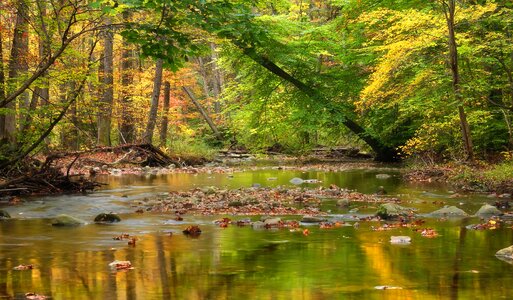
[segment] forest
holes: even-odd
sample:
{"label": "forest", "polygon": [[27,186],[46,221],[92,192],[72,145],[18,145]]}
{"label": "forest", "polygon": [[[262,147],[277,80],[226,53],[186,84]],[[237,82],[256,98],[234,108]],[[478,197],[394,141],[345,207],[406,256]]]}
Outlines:
{"label": "forest", "polygon": [[270,149],[295,155],[307,153],[315,147],[352,146],[371,152],[377,161],[387,162],[414,159],[430,164],[441,162],[510,159],[513,142],[513,31],[513,4],[507,0],[469,1],[443,0],[421,1],[357,0],[191,1],[137,0],[115,1],[66,0],[60,1],[28,0],[6,0],[0,5],[0,169],[15,166],[28,157],[55,151],[72,151],[136,143],[154,144],[166,153],[194,153],[205,156],[219,148],[240,147],[259,154]]}

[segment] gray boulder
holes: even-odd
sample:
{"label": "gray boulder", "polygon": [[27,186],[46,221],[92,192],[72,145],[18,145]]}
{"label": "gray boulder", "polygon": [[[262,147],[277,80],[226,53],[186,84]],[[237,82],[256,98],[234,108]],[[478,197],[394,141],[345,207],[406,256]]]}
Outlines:
{"label": "gray boulder", "polygon": [[466,212],[459,208],[454,206],[447,206],[447,205],[442,208],[431,213],[429,215],[433,217],[467,217],[468,215]]}
{"label": "gray boulder", "polygon": [[52,223],[51,221],[52,226],[67,227],[77,226],[84,225],[86,222],[77,218],[68,215],[62,214],[52,219]]}
{"label": "gray boulder", "polygon": [[394,203],[384,203],[379,206],[377,210],[376,215],[385,220],[397,218],[401,216],[407,216],[411,214],[413,210],[412,208],[407,208]]}
{"label": "gray boulder", "polygon": [[277,227],[279,226],[281,222],[281,218],[269,218],[264,221],[264,226],[271,227]]}
{"label": "gray boulder", "polygon": [[313,216],[303,216],[302,220],[300,221],[303,223],[318,223],[326,221],[326,219],[325,218],[321,218]]}
{"label": "gray boulder", "polygon": [[6,211],[4,210],[0,210],[0,219],[9,219],[11,218],[10,214]]}
{"label": "gray boulder", "polygon": [[497,207],[487,204],[484,204],[476,213],[476,216],[483,217],[487,217],[504,215],[503,214]]}

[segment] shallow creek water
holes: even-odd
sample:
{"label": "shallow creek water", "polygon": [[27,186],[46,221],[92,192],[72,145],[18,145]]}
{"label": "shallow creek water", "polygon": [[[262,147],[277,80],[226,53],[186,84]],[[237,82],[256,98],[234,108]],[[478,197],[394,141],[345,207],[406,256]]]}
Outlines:
{"label": "shallow creek water", "polygon": [[[133,202],[156,194],[207,186],[227,188],[248,187],[257,182],[263,186],[294,186],[288,182],[291,178],[318,179],[321,183],[300,185],[305,188],[334,185],[372,194],[382,185],[389,194],[403,200],[402,205],[417,208],[419,213],[428,213],[443,206],[439,201],[458,206],[472,215],[484,202],[496,201],[483,195],[470,195],[452,198],[449,188],[442,185],[415,185],[402,182],[396,169],[376,169],[333,172],[266,169],[266,170],[236,172],[232,174],[178,174],[139,176],[102,177],[101,181],[109,184],[101,190],[87,195],[68,195],[25,199],[21,205],[1,207],[10,213],[13,219],[0,222],[0,299],[24,299],[27,292],[33,292],[56,299],[502,299],[508,299],[513,293],[513,266],[496,258],[495,251],[513,244],[513,231],[510,227],[483,231],[467,230],[464,225],[480,222],[477,218],[446,220],[426,219],[425,227],[435,228],[440,235],[435,238],[426,238],[408,228],[399,228],[386,231],[373,231],[370,226],[380,226],[375,222],[360,222],[359,229],[352,226],[321,230],[316,226],[309,226],[310,234],[306,236],[288,229],[270,230],[232,226],[222,229],[212,223],[222,216],[184,216],[184,222],[173,221],[174,214],[158,213],[134,214]],[[373,213],[376,207],[363,207],[364,203],[357,203],[347,209],[338,209],[333,200],[324,200],[320,208],[331,213],[330,219]],[[86,220],[88,225],[70,228],[58,228],[50,226],[50,218],[64,213]],[[102,212],[114,212],[121,214],[122,222],[110,225],[92,224],[94,216]],[[115,260],[130,260],[135,269],[115,272],[109,269],[108,264]],[[189,224],[198,224],[204,232],[197,238],[187,237],[180,232]],[[139,237],[135,247],[111,238],[126,233]],[[407,235],[413,239],[410,245],[390,245],[390,236]],[[18,271],[12,269],[19,264],[34,264],[34,270]],[[375,178],[380,172],[393,175],[386,179]],[[300,216],[283,216],[283,218],[300,220]],[[244,216],[228,216],[234,220],[248,218]],[[377,285],[401,289],[376,289]],[[358,207],[356,214],[348,211]]]}

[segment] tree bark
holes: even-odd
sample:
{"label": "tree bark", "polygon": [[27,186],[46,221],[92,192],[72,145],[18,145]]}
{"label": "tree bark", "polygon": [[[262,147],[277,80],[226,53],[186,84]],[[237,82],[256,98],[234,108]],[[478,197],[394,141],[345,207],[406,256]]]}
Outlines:
{"label": "tree bark", "polygon": [[221,139],[221,135],[217,128],[217,127],[207,113],[203,108],[200,103],[199,103],[190,89],[186,87],[183,87],[183,89],[189,97],[198,110],[205,120],[213,132],[219,140]]}
{"label": "tree bark", "polygon": [[[17,2],[16,25],[15,25],[9,65],[9,73],[8,88],[9,92],[16,90],[24,75],[28,70],[27,58],[28,52],[28,23],[27,16],[28,8],[23,0],[18,0]],[[10,101],[5,107],[11,110],[4,116],[4,130],[0,138],[5,138],[9,141],[14,144],[16,140],[16,101]],[[28,105],[28,93],[21,93],[17,99],[22,106]]]}
{"label": "tree bark", "polygon": [[[103,146],[111,146],[111,140],[110,136],[111,128],[112,108],[113,102],[113,32],[108,26],[104,32],[104,42],[103,65],[103,90],[102,97],[100,101],[98,117],[98,145]],[[110,19],[106,19],[106,25],[110,25],[111,23]]]}
{"label": "tree bark", "polygon": [[474,160],[473,146],[469,126],[463,104],[463,100],[461,92],[459,70],[457,45],[455,35],[455,25],[454,21],[456,6],[456,0],[442,0],[442,5],[443,7],[448,29],[449,62],[452,75],[452,83],[455,100],[458,102],[458,112],[459,116],[464,148],[467,156],[466,159],[470,161]]}
{"label": "tree bark", "polygon": [[[3,59],[3,46],[2,48],[3,42],[2,32],[0,29],[0,102],[4,100],[6,95],[5,90],[5,69]],[[5,116],[4,114],[0,114],[0,142],[3,139],[5,130]]]}
{"label": "tree bark", "polygon": [[167,143],[167,138],[168,124],[169,120],[168,116],[170,104],[170,84],[167,80],[164,84],[164,100],[162,113],[162,117],[160,129],[160,146],[165,147]]}
{"label": "tree bark", "polygon": [[153,85],[153,90],[151,98],[151,105],[147,124],[145,133],[143,138],[143,142],[151,144],[156,123],[160,93],[161,86],[162,82],[163,64],[163,60],[158,58],[156,64],[155,75]]}
{"label": "tree bark", "polygon": [[[120,141],[123,143],[133,143],[135,140],[135,131],[132,102],[133,102],[131,91],[131,87],[133,84],[133,74],[135,67],[135,62],[134,51],[131,45],[124,38],[122,41],[122,51],[121,74],[121,109],[121,119],[119,123]],[[123,18],[124,22],[128,22],[131,17],[130,11],[123,11]]]}

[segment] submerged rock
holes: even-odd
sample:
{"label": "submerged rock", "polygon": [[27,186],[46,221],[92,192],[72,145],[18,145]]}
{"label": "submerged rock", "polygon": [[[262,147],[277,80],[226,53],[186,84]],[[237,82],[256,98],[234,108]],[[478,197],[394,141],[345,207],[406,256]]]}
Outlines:
{"label": "submerged rock", "polygon": [[0,219],[9,219],[11,218],[10,214],[6,211],[4,210],[0,210]]}
{"label": "submerged rock", "polygon": [[387,179],[391,177],[391,175],[387,174],[377,174],[375,177],[378,179]]}
{"label": "submerged rock", "polygon": [[325,222],[326,220],[326,219],[313,216],[303,216],[302,220],[300,221],[303,223],[316,223]]}
{"label": "submerged rock", "polygon": [[411,237],[407,236],[391,236],[391,241],[390,239],[391,244],[410,244],[411,242]]}
{"label": "submerged rock", "polygon": [[292,178],[289,182],[295,185],[298,185],[303,183],[304,181],[303,179],[295,177],[296,178]]}
{"label": "submerged rock", "polygon": [[120,222],[121,220],[121,218],[117,215],[113,213],[101,213],[95,217],[94,222],[101,223],[109,223]]}
{"label": "submerged rock", "polygon": [[495,255],[499,258],[507,260],[513,260],[513,245],[506,248],[500,249],[502,250],[497,251]]}
{"label": "submerged rock", "polygon": [[86,222],[82,220],[68,215],[62,214],[52,219],[52,226],[59,226],[63,227],[84,225]]}
{"label": "submerged rock", "polygon": [[388,219],[393,219],[402,216],[407,216],[411,214],[413,210],[412,208],[407,208],[394,203],[384,203],[379,206],[377,210],[376,215],[383,219],[387,220]]}
{"label": "submerged rock", "polygon": [[499,216],[503,214],[499,209],[494,206],[488,204],[484,204],[476,213],[476,215],[480,217],[484,217]]}
{"label": "submerged rock", "polygon": [[466,212],[461,209],[454,206],[447,206],[447,205],[442,208],[431,213],[428,215],[435,217],[467,217],[468,215]]}
{"label": "submerged rock", "polygon": [[337,206],[344,208],[346,208],[350,206],[350,200],[348,199],[341,199],[337,201]]}

